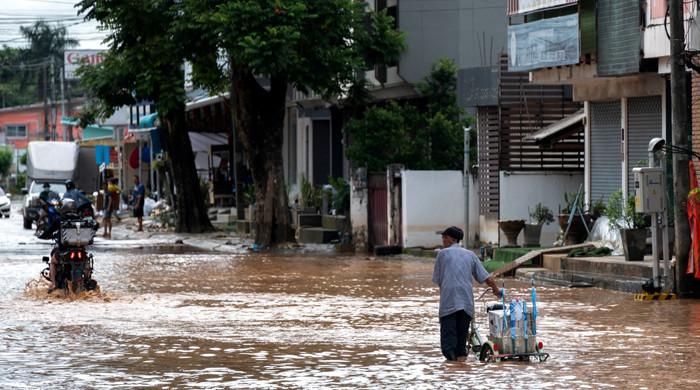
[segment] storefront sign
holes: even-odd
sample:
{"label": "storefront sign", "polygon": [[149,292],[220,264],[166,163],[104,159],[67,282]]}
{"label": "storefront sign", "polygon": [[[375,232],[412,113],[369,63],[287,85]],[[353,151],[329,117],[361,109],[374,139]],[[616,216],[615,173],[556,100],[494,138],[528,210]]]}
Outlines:
{"label": "storefront sign", "polygon": [[75,71],[83,64],[94,65],[101,63],[104,59],[104,55],[102,51],[94,50],[66,50],[64,53],[64,59],[65,79],[76,79]]}
{"label": "storefront sign", "polygon": [[576,4],[579,0],[508,0],[508,15],[512,15],[525,13],[565,5]]}
{"label": "storefront sign", "polygon": [[524,71],[555,66],[574,64],[578,63],[580,54],[579,31],[579,23],[578,14],[563,16],[508,27],[508,39],[509,71]]}

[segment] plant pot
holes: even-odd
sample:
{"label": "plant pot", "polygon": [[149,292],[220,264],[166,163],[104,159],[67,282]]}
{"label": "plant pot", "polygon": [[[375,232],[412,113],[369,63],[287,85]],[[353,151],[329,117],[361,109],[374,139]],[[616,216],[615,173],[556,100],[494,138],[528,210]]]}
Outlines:
{"label": "plant pot", "polygon": [[508,242],[508,246],[518,246],[517,242],[517,238],[520,232],[523,228],[525,224],[524,220],[503,220],[498,222],[499,228],[503,231],[506,236]]}
{"label": "plant pot", "polygon": [[647,228],[640,228],[638,229],[621,229],[620,232],[626,261],[643,261],[646,246]]}
{"label": "plant pot", "polygon": [[[568,233],[565,240],[565,245],[574,245],[582,243],[586,240],[588,233],[586,229],[586,225],[589,225],[591,220],[590,216],[585,215],[585,219],[579,215],[575,215],[572,220]],[[569,218],[569,214],[560,214],[558,217],[558,221],[562,234],[566,231]]]}
{"label": "plant pot", "polygon": [[538,224],[524,224],[524,246],[540,246],[540,241],[541,235],[542,225]]}

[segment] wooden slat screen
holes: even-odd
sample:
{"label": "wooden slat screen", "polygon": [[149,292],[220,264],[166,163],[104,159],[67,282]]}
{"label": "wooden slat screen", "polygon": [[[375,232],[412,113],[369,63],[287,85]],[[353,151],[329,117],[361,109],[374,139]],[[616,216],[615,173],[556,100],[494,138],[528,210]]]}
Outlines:
{"label": "wooden slat screen", "polygon": [[532,141],[525,141],[524,137],[560,120],[582,108],[582,104],[572,101],[565,86],[557,85],[530,85],[528,72],[507,72],[507,57],[503,55],[501,63],[499,100],[500,104],[500,169],[508,171],[581,171],[584,166],[584,136],[583,131],[571,135],[549,147],[543,147]]}
{"label": "wooden slat screen", "polygon": [[500,143],[499,136],[499,110],[497,106],[478,107],[477,116],[478,146],[479,205],[481,215],[499,215],[499,147]]}

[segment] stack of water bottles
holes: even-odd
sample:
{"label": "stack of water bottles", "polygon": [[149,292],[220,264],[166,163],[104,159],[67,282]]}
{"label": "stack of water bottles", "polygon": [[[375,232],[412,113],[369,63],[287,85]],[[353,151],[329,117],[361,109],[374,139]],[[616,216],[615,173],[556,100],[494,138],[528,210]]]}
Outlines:
{"label": "stack of water bottles", "polygon": [[503,293],[502,304],[495,307],[489,310],[489,327],[490,329],[489,340],[497,346],[498,353],[503,354],[524,354],[536,352],[536,304],[532,304],[532,308],[528,307],[528,303],[516,297],[507,302]]}

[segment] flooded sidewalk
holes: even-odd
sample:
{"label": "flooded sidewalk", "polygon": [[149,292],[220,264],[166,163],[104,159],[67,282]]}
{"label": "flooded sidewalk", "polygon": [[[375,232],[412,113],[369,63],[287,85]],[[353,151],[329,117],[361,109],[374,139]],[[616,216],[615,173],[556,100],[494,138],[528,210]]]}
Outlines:
{"label": "flooded sidewalk", "polygon": [[[61,387],[82,388],[397,388],[567,388],[696,388],[693,372],[700,367],[700,303],[693,301],[634,303],[629,295],[596,289],[538,288],[538,331],[551,358],[545,363],[506,362],[483,364],[471,356],[466,364],[446,362],[439,351],[438,290],[430,281],[433,263],[430,259],[376,259],[333,255],[231,254],[204,252],[135,254],[123,251],[110,255],[101,250],[95,261],[95,277],[101,285],[102,296],[73,301],[30,295],[24,288],[44,266],[33,257],[18,255],[2,259],[5,267],[0,279],[0,389]],[[529,299],[529,285],[506,279],[507,292]],[[482,330],[487,328],[485,316],[476,316]]]}

